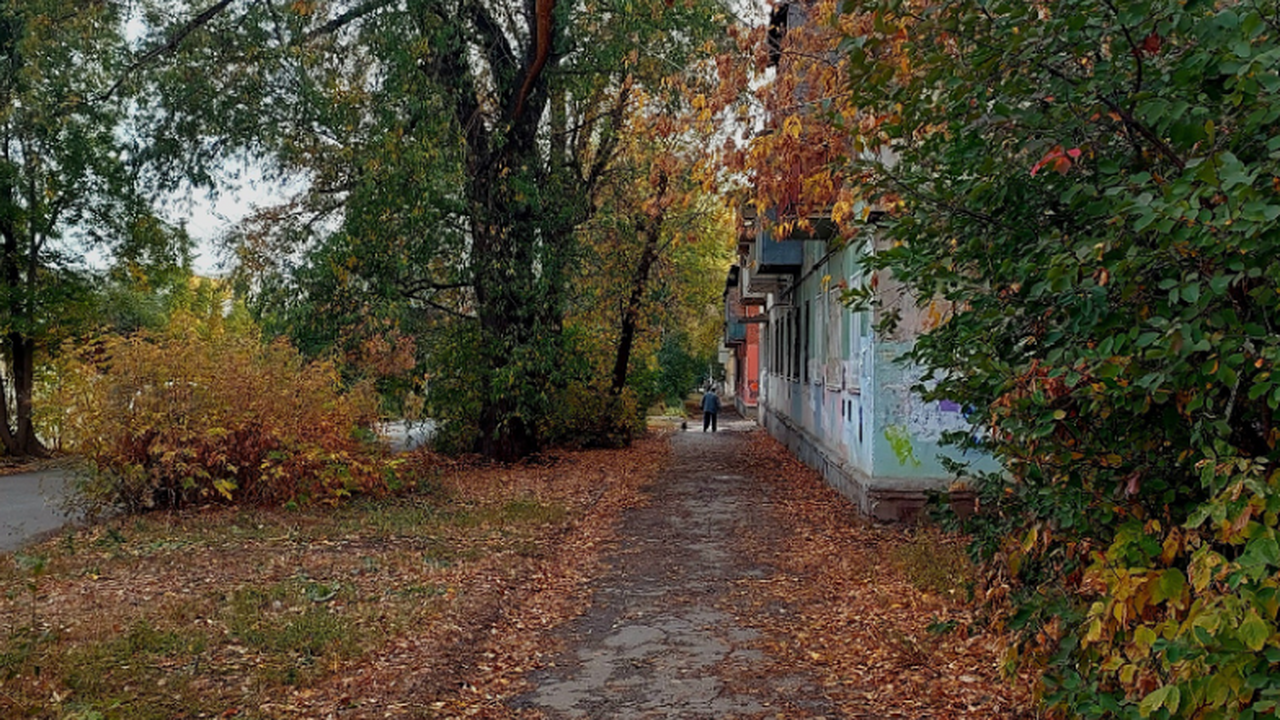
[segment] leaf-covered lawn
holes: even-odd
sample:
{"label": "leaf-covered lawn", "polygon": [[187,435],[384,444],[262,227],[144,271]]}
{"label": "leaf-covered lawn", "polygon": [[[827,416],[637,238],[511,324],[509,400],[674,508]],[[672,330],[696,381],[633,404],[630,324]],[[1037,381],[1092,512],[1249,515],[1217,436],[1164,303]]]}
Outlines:
{"label": "leaf-covered lawn", "polygon": [[572,613],[576,587],[590,570],[595,546],[606,539],[617,509],[631,502],[666,449],[656,437],[623,452],[564,453],[548,464],[501,468],[446,468],[427,493],[392,500],[290,511],[215,509],[124,518],[46,542],[0,564],[0,713],[4,717],[77,718],[322,717],[337,711],[345,717],[426,716],[456,705],[483,706],[486,683],[500,690],[537,658],[535,631]]}
{"label": "leaf-covered lawn", "polygon": [[828,696],[851,718],[1017,718],[1027,714],[1032,677],[1020,677],[1015,683],[1002,677],[1007,638],[984,631],[967,599],[972,575],[959,540],[909,528],[872,523],[856,515],[853,506],[773,440],[759,434],[750,450],[756,471],[772,481],[775,512],[785,539],[779,547],[759,551],[772,554],[780,572],[766,581],[754,581],[755,602],[761,607],[784,602],[794,610],[785,616],[763,612],[755,619],[773,640],[773,660],[788,668],[806,667],[823,680]]}

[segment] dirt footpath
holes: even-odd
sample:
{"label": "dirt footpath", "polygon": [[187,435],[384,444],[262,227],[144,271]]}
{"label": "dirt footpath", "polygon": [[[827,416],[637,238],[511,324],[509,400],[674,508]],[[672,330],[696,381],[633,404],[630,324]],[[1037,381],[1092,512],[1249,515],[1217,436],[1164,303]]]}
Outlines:
{"label": "dirt footpath", "polygon": [[[671,465],[653,489],[649,505],[626,512],[618,532],[618,547],[606,560],[607,571],[593,583],[594,601],[586,614],[558,630],[559,639],[568,650],[530,678],[535,689],[511,701],[513,710],[539,710],[551,718],[641,718],[836,717],[817,680],[803,671],[778,672],[763,634],[742,619],[745,614],[761,612],[748,598],[754,585],[774,577],[778,569],[757,548],[777,546],[779,529],[771,511],[770,487],[754,476],[746,455],[747,433],[756,426],[735,416],[722,416],[719,433],[702,432],[699,426],[674,435]],[[791,610],[776,602],[763,611],[785,617]]]}

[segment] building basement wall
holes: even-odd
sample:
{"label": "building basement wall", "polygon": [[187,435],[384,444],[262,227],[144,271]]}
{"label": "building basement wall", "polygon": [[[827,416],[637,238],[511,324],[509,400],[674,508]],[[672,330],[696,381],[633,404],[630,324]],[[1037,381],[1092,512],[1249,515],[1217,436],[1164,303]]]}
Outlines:
{"label": "building basement wall", "polygon": [[[829,449],[810,433],[783,415],[762,404],[760,411],[760,421],[768,433],[780,442],[803,463],[819,472],[830,485],[856,505],[862,514],[879,520],[895,522],[914,522],[927,501],[927,490],[936,489],[936,483],[916,478],[873,478],[840,458],[838,454]],[[967,498],[954,496],[953,501],[965,502]]]}

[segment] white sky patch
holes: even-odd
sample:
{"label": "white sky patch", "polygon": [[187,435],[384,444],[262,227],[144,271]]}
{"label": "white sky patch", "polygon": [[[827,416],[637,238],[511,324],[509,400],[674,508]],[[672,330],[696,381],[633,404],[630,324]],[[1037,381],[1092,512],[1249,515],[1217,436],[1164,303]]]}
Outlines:
{"label": "white sky patch", "polygon": [[158,212],[164,219],[176,225],[184,225],[195,243],[193,258],[193,271],[198,275],[213,277],[225,274],[226,255],[222,240],[243,220],[259,209],[278,205],[304,191],[307,184],[302,176],[292,180],[269,179],[261,166],[252,161],[234,160],[221,170],[216,189],[187,188],[163,200]]}

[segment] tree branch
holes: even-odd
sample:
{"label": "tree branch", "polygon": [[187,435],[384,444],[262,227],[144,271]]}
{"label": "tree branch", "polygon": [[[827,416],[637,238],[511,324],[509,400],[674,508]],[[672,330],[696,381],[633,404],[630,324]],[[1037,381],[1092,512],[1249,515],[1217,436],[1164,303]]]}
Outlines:
{"label": "tree branch", "polygon": [[554,24],[554,12],[556,0],[537,0],[535,5],[533,34],[535,42],[531,62],[521,83],[520,89],[514,97],[510,117],[513,121],[519,118],[523,111],[526,102],[551,55]]}
{"label": "tree branch", "polygon": [[[1118,102],[1098,92],[1097,98],[1119,117],[1129,129],[1135,131],[1145,139],[1162,155],[1176,166],[1180,171],[1185,169],[1185,161],[1162,139],[1127,110],[1120,106]],[[1078,86],[1079,82],[1043,59],[1035,62],[1046,71],[1073,86]]]}
{"label": "tree branch", "polygon": [[906,193],[924,201],[958,215],[963,215],[991,226],[1002,228],[1008,231],[1015,231],[1012,227],[1002,222],[993,216],[939,199],[928,195],[918,188],[910,185],[905,181],[890,172],[883,166],[877,169],[901,190]]}
{"label": "tree branch", "polygon": [[293,42],[294,46],[306,44],[324,35],[330,34],[363,17],[391,4],[395,0],[370,0],[364,4],[358,5],[335,17],[323,25],[303,35]]}
{"label": "tree branch", "polygon": [[185,39],[194,32],[205,25],[232,4],[233,0],[219,0],[179,28],[162,44],[153,48],[134,60],[108,89],[97,97],[96,101],[103,101],[113,96],[131,75],[158,58],[176,51]]}
{"label": "tree branch", "polygon": [[1144,66],[1142,58],[1142,51],[1135,40],[1129,27],[1121,22],[1118,10],[1111,0],[1103,0],[1103,2],[1111,12],[1120,26],[1130,48],[1130,54],[1134,57],[1136,66],[1136,74],[1131,92],[1135,94],[1140,91],[1143,84]]}
{"label": "tree branch", "polygon": [[429,299],[425,298],[409,296],[410,298],[449,315],[462,319],[469,320],[477,320],[477,316],[470,315]]}
{"label": "tree branch", "polygon": [[600,143],[590,168],[584,179],[587,188],[589,192],[595,187],[611,159],[619,143],[621,134],[619,129],[623,122],[625,111],[630,99],[632,88],[629,76],[619,92],[617,101],[608,116],[613,121],[613,126]]}
{"label": "tree branch", "polygon": [[439,283],[429,280],[418,280],[414,281],[401,281],[397,282],[402,292],[408,296],[416,296],[416,293],[423,292],[437,292],[454,289],[463,289],[472,287],[473,283],[467,282]]}

